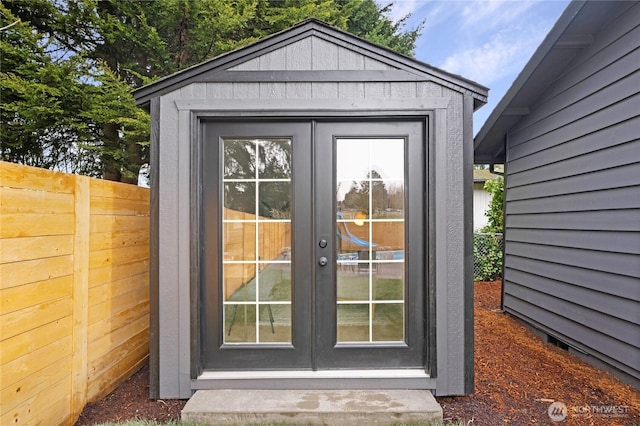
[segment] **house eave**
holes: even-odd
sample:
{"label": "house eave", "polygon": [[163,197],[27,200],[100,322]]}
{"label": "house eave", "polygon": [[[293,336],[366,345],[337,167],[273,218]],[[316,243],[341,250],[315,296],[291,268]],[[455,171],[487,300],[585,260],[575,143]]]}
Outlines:
{"label": "house eave", "polygon": [[608,22],[614,19],[628,8],[628,1],[596,1],[574,0],[568,6],[490,115],[474,139],[474,162],[479,163],[503,163],[505,159],[505,142],[511,128],[534,109],[542,93],[568,70],[574,65],[573,61],[581,51],[591,46],[594,40],[594,35]]}
{"label": "house eave", "polygon": [[[549,80],[538,72],[549,58],[550,51],[557,49],[560,54],[560,63],[564,58],[574,56],[577,50],[582,49],[586,46],[585,38],[581,38],[581,43],[565,43],[561,40],[578,14],[588,2],[580,0],[571,2],[522,70],[506,93],[494,109],[474,139],[474,162],[480,164],[504,163],[505,159],[504,141],[509,129],[519,121],[523,116],[527,115],[540,92],[549,84]],[[573,40],[573,36],[567,34],[567,41]],[[522,95],[526,90],[527,96]],[[557,68],[556,73],[561,72]]]}

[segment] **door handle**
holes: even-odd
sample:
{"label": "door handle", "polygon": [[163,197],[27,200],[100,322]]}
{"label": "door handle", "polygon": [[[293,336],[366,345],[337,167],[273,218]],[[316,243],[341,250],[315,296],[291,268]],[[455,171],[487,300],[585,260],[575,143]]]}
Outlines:
{"label": "door handle", "polygon": [[327,258],[323,256],[318,259],[318,264],[323,267],[327,265],[328,264],[328,260]]}
{"label": "door handle", "polygon": [[327,240],[325,239],[321,239],[318,243],[319,247],[322,248],[326,248],[328,244]]}

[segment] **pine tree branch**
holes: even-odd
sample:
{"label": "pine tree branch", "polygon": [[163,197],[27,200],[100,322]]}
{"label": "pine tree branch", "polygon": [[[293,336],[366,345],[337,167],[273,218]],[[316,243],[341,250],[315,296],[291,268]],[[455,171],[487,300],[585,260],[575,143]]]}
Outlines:
{"label": "pine tree branch", "polygon": [[20,23],[21,21],[21,19],[18,19],[18,20],[10,24],[3,27],[0,27],[0,31],[3,31],[8,29]]}

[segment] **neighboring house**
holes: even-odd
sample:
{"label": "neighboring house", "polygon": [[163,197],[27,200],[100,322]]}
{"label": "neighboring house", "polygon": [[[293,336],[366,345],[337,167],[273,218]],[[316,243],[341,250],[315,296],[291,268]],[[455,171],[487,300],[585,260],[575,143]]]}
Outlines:
{"label": "neighboring house", "polygon": [[505,271],[503,291],[503,306],[505,311],[533,327],[543,337],[613,372],[624,380],[640,387],[640,3],[627,1],[581,2],[573,1],[567,8],[493,112],[475,139],[475,163],[506,163]]}
{"label": "neighboring house", "polygon": [[478,170],[474,168],[473,173],[473,228],[475,232],[477,232],[488,224],[488,218],[485,213],[488,209],[493,196],[483,187],[488,180],[493,180],[499,178],[499,176],[485,169]]}

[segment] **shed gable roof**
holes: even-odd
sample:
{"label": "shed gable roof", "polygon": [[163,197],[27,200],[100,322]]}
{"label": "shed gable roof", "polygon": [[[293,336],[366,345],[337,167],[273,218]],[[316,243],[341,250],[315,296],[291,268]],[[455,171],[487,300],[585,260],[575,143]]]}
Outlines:
{"label": "shed gable roof", "polygon": [[237,81],[248,82],[305,81],[309,82],[322,81],[431,81],[473,97],[476,109],[486,103],[488,89],[470,80],[441,70],[419,61],[374,44],[314,19],[309,19],[298,24],[289,29],[265,38],[252,44],[209,60],[173,74],[134,91],[134,96],[138,105],[147,106],[152,98],[168,93],[195,82]]}

